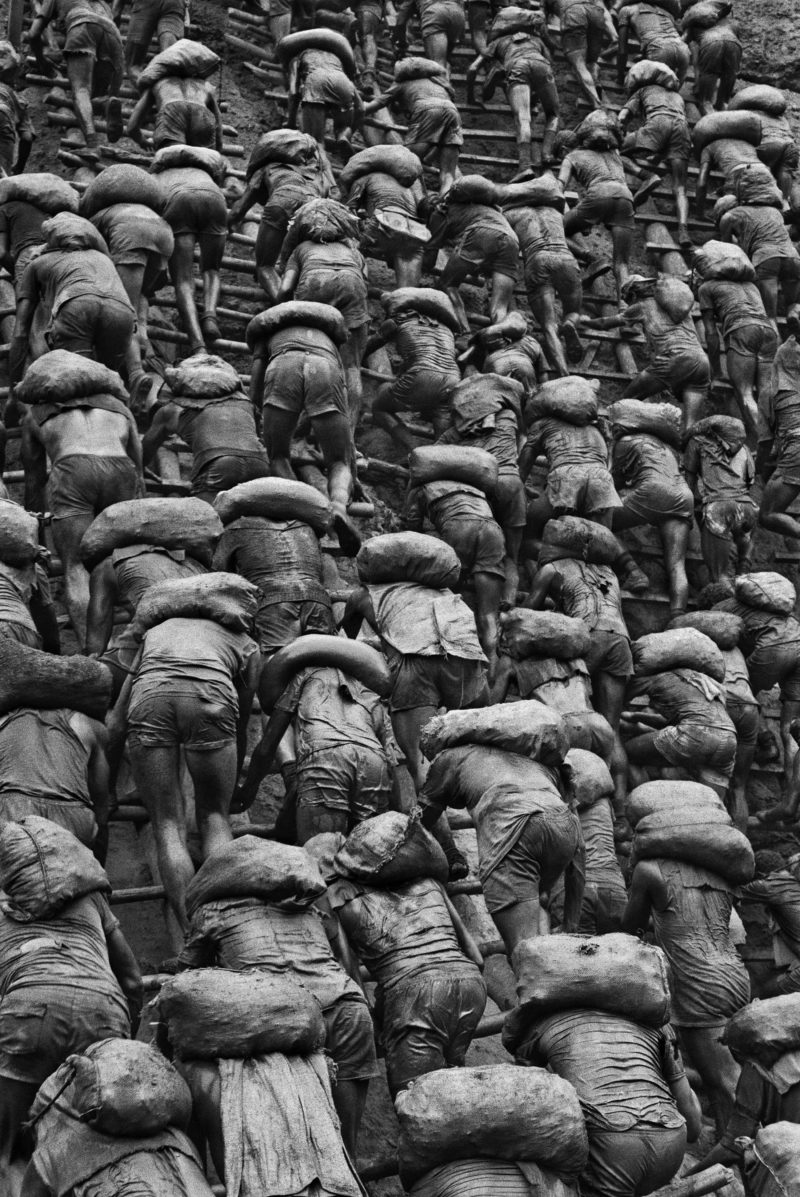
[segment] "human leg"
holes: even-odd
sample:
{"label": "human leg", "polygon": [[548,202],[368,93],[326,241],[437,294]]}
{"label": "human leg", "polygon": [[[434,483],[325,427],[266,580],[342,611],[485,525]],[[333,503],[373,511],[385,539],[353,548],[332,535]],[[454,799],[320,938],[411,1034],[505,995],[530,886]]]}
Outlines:
{"label": "human leg", "polygon": [[566,57],[571,67],[580,88],[589,102],[590,107],[595,109],[603,107],[597,88],[596,82],[586,60],[586,50],[576,50],[566,52]]}
{"label": "human leg", "polygon": [[353,467],[354,452],[351,427],[346,416],[336,410],[312,418],[312,425],[325,463],[329,498],[333,512],[333,526],[344,552],[354,556],[360,546],[360,539],[347,514],[347,507],[352,495],[354,482]]}
{"label": "human leg", "polygon": [[192,354],[203,351],[205,347],[195,300],[194,287],[194,259],[195,237],[193,233],[185,232],[175,234],[175,247],[169,262],[169,274],[175,290],[177,307],[182,326],[189,339],[189,352]]}
{"label": "human leg", "polygon": [[609,765],[614,783],[614,795],[613,802],[615,817],[618,822],[625,819],[625,802],[627,795],[627,783],[628,761],[626,751],[622,744],[619,729],[625,699],[626,679],[613,675],[601,670],[592,676],[594,700],[597,711],[606,719],[614,734],[614,748]]}
{"label": "human leg", "polygon": [[203,302],[204,312],[201,324],[206,339],[212,342],[220,337],[217,322],[217,311],[221,290],[221,279],[220,274],[226,239],[224,234],[212,233],[201,233],[199,237],[200,263],[203,285]]}
{"label": "human leg", "polygon": [[296,477],[291,465],[291,440],[298,418],[297,413],[273,406],[266,403],[263,412],[263,437],[272,471],[278,477],[292,479]]}
{"label": "human leg", "polygon": [[733,579],[735,572],[735,548],[733,538],[729,536],[720,536],[711,531],[705,522],[701,530],[701,545],[703,558],[707,566],[712,582],[717,582],[725,578]]}
{"label": "human leg", "polygon": [[671,520],[663,521],[659,528],[663,549],[665,566],[668,577],[670,597],[670,617],[685,613],[688,603],[688,581],[686,571],[686,558],[691,526],[686,520]]}
{"label": "human leg", "polygon": [[538,884],[536,884],[537,896],[524,901],[517,902],[503,909],[491,912],[492,918],[503,940],[509,957],[517,945],[523,940],[537,936],[539,932],[542,909],[538,893]]}
{"label": "human leg", "polygon": [[733,388],[740,414],[750,435],[755,437],[758,423],[758,410],[754,390],[758,367],[757,353],[745,353],[735,350],[729,344],[726,348],[726,362],[728,378]]}
{"label": "human leg", "polygon": [[633,240],[633,229],[620,225],[613,225],[611,229],[614,268],[618,301],[621,301],[621,289],[630,276],[630,263]]}
{"label": "human leg", "polygon": [[228,744],[208,751],[185,750],[186,763],[194,788],[196,815],[204,859],[219,850],[232,840],[228,812],[231,798],[236,783],[237,769],[236,746],[233,741]]}
{"label": "human leg", "polygon": [[459,172],[460,145],[445,145],[440,147],[439,152],[440,194],[444,195],[452,186]]}
{"label": "human leg", "polygon": [[311,136],[323,147],[327,122],[327,110],[324,103],[312,103],[301,101],[298,122],[299,129]]}
{"label": "human leg", "polygon": [[428,33],[423,39],[425,50],[425,56],[432,61],[436,62],[445,67],[448,67],[448,35],[444,32],[436,32],[434,33]]}
{"label": "human leg", "polygon": [[722,1024],[711,1027],[679,1027],[679,1034],[681,1043],[702,1080],[710,1102],[718,1136],[723,1134],[733,1107],[736,1088],[741,1070],[730,1051],[721,1041]]}
{"label": "human leg", "polygon": [[800,485],[791,484],[783,481],[780,477],[773,476],[767,483],[763,492],[759,516],[759,522],[761,526],[780,535],[796,538],[800,538],[800,520],[789,514],[789,508],[800,492]]}
{"label": "human leg", "polygon": [[363,400],[363,390],[361,372],[362,363],[367,339],[368,325],[364,324],[358,328],[349,330],[348,339],[339,351],[345,372],[351,426],[355,430],[360,417]]}
{"label": "human leg", "polygon": [[437,707],[433,705],[422,706],[392,711],[391,720],[395,737],[406,762],[407,767],[418,792],[422,789],[427,773],[428,767],[422,755],[419,745],[422,728],[436,715]]}
{"label": "human leg", "polygon": [[689,216],[689,206],[687,190],[688,160],[681,158],[669,158],[669,164],[672,176],[673,192],[675,197],[678,222],[678,238],[679,244],[686,244],[689,240],[688,224]]}
{"label": "human leg", "polygon": [[66,67],[73,98],[75,114],[87,146],[95,146],[97,139],[93,117],[92,96],[92,89],[95,58],[93,54],[88,52],[76,53],[66,53]]}
{"label": "human leg", "polygon": [[513,302],[513,295],[515,282],[514,278],[505,273],[496,271],[492,274],[489,301],[489,312],[492,323],[500,322],[506,318]]}
{"label": "human leg", "polygon": [[491,684],[497,659],[498,622],[499,608],[503,590],[503,579],[495,574],[478,571],[473,574],[473,581],[475,588],[475,617],[479,639],[489,661],[489,680]]}
{"label": "human leg", "polygon": [[75,515],[53,520],[51,525],[54,545],[62,562],[66,605],[74,631],[81,646],[86,642],[86,623],[89,600],[89,575],[83,564],[80,554],[80,545],[84,534],[93,520],[93,512],[85,515]]}
{"label": "human leg", "polygon": [[515,127],[519,170],[523,171],[531,166],[532,151],[531,142],[532,131],[530,86],[526,83],[513,83],[507,86],[506,92]]}
{"label": "human leg", "polygon": [[570,373],[563,346],[558,334],[558,319],[555,304],[555,291],[550,283],[536,288],[528,287],[529,302],[542,334],[545,351],[553,367],[560,376],[565,377]]}

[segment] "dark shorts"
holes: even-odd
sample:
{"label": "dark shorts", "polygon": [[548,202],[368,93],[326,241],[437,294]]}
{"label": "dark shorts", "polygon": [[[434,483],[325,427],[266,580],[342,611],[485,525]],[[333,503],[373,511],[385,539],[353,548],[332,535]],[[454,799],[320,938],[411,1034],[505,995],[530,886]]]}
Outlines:
{"label": "dark shorts", "polygon": [[337,1066],[337,1080],[342,1081],[368,1080],[378,1075],[372,1018],[366,1000],[353,994],[347,994],[323,1011],[326,1028],[326,1052]]}
{"label": "dark shorts", "polygon": [[369,323],[370,317],[368,306],[368,287],[366,277],[358,270],[334,268],[302,273],[294,294],[295,300],[327,303],[336,308],[342,316],[348,332],[362,328]]}
{"label": "dark shorts", "polygon": [[463,572],[469,575],[484,573],[504,578],[505,539],[499,525],[492,519],[477,517],[450,519],[443,523],[439,530],[441,536],[455,551],[458,556]]}
{"label": "dark shorts", "polygon": [[733,730],[702,726],[696,723],[684,722],[664,727],[655,734],[654,743],[658,750],[672,765],[683,770],[696,780],[706,785],[727,786],[733,771],[736,751],[736,736]]}
{"label": "dark shorts", "polygon": [[64,45],[64,56],[86,55],[94,58],[104,77],[114,84],[110,90],[116,92],[122,80],[124,65],[123,43],[119,32],[112,30],[103,25],[87,21],[72,26],[67,32]]}
{"label": "dark shorts", "polygon": [[467,232],[456,247],[455,254],[458,258],[471,265],[476,272],[502,274],[512,279],[516,279],[519,265],[519,244],[515,234],[498,229],[485,230],[474,224]]}
{"label": "dark shorts", "polygon": [[176,235],[189,234],[206,238],[213,236],[220,237],[224,241],[227,237],[227,204],[221,191],[204,190],[200,191],[187,190],[169,198],[163,215]]}
{"label": "dark shorts", "polygon": [[261,602],[255,618],[255,637],[262,652],[269,653],[294,641],[298,636],[311,633],[334,634],[335,630],[331,605],[315,600],[300,601]]}
{"label": "dark shorts", "polygon": [[185,0],[133,0],[127,34],[127,44],[148,47],[154,34],[158,33],[159,37],[170,34],[177,40],[184,38],[184,28]]}
{"label": "dark shorts", "polygon": [[609,470],[600,464],[592,464],[583,467],[572,465],[551,469],[547,477],[546,494],[555,515],[574,514],[588,517],[606,510],[620,508],[622,504]]}
{"label": "dark shorts", "polygon": [[579,312],[582,307],[582,282],[580,270],[574,257],[570,252],[545,250],[525,258],[525,280],[530,303],[535,307],[540,292],[551,287],[558,297],[565,312]]}
{"label": "dark shorts", "polygon": [[425,144],[437,146],[461,146],[464,142],[461,118],[456,106],[449,100],[435,103],[429,103],[415,113],[404,140],[406,145]]}
{"label": "dark shorts", "polygon": [[34,815],[44,818],[68,830],[82,843],[89,847],[93,845],[98,830],[92,809],[79,802],[62,799],[50,799],[39,796],[15,794],[0,796],[0,826],[10,822],[17,822],[24,817]]}
{"label": "dark shorts", "polygon": [[118,223],[110,229],[106,238],[110,254],[115,265],[133,265],[149,267],[148,276],[152,276],[164,269],[174,250],[174,236],[166,222],[143,221],[134,219]]}
{"label": "dark shorts", "polygon": [[738,74],[742,60],[742,46],[736,42],[731,41],[708,40],[699,44],[697,54],[697,67],[699,75],[720,75],[730,72]]}
{"label": "dark shorts", "polygon": [[392,691],[389,709],[394,712],[425,707],[437,708],[443,706],[450,710],[485,706],[488,702],[487,663],[483,661],[440,655],[436,656],[404,655],[388,649],[387,661],[392,677]]}
{"label": "dark shorts", "polygon": [[712,535],[725,540],[734,540],[753,531],[757,522],[758,508],[752,501],[723,500],[712,500],[703,506],[703,521],[705,530]]}
{"label": "dark shorts", "polygon": [[254,456],[241,456],[229,454],[209,461],[192,479],[191,494],[212,504],[220,491],[227,490],[240,483],[267,476],[270,472],[266,456],[261,460]]}
{"label": "dark shorts", "polygon": [[421,7],[420,20],[420,29],[422,38],[442,34],[446,35],[448,44],[448,50],[452,48],[463,39],[466,27],[465,11],[462,5],[455,0],[430,0]]}
{"label": "dark shorts", "polygon": [[319,104],[344,111],[352,108],[357,93],[353,83],[343,72],[325,69],[315,69],[303,74],[300,92],[302,104]]}
{"label": "dark shorts", "polygon": [[686,1147],[686,1126],[675,1128],[642,1125],[626,1131],[600,1131],[592,1129],[589,1135],[589,1159],[587,1167],[581,1175],[580,1188],[582,1197],[633,1197],[637,1194],[648,1193],[667,1184],[675,1175],[680,1167]]}
{"label": "dark shorts", "polygon": [[61,459],[52,467],[48,483],[48,498],[52,519],[57,520],[78,516],[93,517],[114,503],[134,499],[137,495],[137,473],[132,461],[126,457],[103,457],[87,455],[71,455]]}
{"label": "dark shorts", "polygon": [[127,1006],[120,993],[106,992],[99,986],[92,987],[88,977],[86,987],[79,988],[65,982],[23,987],[4,994],[0,1008],[0,1076],[38,1086],[73,1053],[79,1053],[98,1040],[115,1037],[127,1038],[131,1032]]}
{"label": "dark shorts", "polygon": [[237,713],[233,704],[206,697],[199,683],[193,692],[174,693],[166,685],[157,690],[138,690],[134,681],[128,716],[128,740],[132,748],[173,747],[177,745],[195,752],[213,751],[235,743],[237,731]]}
{"label": "dark shorts", "polygon": [[555,808],[545,810],[529,817],[520,836],[496,867],[483,881],[483,892],[489,914],[537,897],[539,893],[548,892],[573,859],[581,841],[580,823],[576,815],[565,806],[563,810]]}
{"label": "dark shorts", "polygon": [[629,639],[619,632],[595,629],[591,631],[590,647],[584,659],[590,676],[603,672],[615,677],[626,679],[632,676],[634,672],[632,655]]}
{"label": "dark shorts", "polygon": [[339,360],[328,354],[297,351],[288,351],[277,355],[270,360],[264,379],[264,398],[265,420],[269,406],[299,415],[304,410],[311,419],[336,412],[346,414],[348,410],[346,389],[343,370]]}
{"label": "dark shorts", "polygon": [[757,149],[759,159],[776,173],[783,170],[794,172],[800,167],[800,147],[792,140],[783,140],[776,138],[768,138],[761,141]]}
{"label": "dark shorts", "polygon": [[505,72],[505,86],[524,85],[529,87],[533,95],[547,112],[555,113],[559,112],[559,97],[554,73],[549,63],[536,54],[529,57],[516,60]]}
{"label": "dark shorts", "polygon": [[692,493],[685,482],[660,482],[655,479],[649,479],[633,489],[625,491],[621,496],[624,509],[650,525],[658,525],[668,520],[681,520],[691,523],[694,515],[694,501]]}
{"label": "dark shorts", "polygon": [[429,416],[438,409],[447,409],[451,393],[460,380],[459,373],[447,374],[438,370],[429,370],[424,367],[415,367],[401,374],[396,380],[391,389],[391,399],[401,410],[414,411]]}
{"label": "dark shorts", "polygon": [[671,389],[678,398],[680,392],[689,387],[703,388],[710,384],[710,366],[706,354],[698,347],[697,352],[687,352],[672,354],[666,353],[655,357],[645,368],[645,372],[662,382],[664,389]]}
{"label": "dark shorts", "polygon": [[585,886],[578,931],[583,934],[598,935],[620,932],[628,900],[627,890],[621,875],[617,884],[598,884],[588,881]]}
{"label": "dark shorts", "polygon": [[764,260],[755,266],[756,281],[768,281],[777,280],[782,286],[786,283],[800,285],[800,256],[776,256]]}
{"label": "dark shorts", "polygon": [[206,106],[188,101],[172,101],[158,111],[154,126],[153,143],[155,150],[168,145],[181,145],[214,148],[216,143],[216,122],[213,114]]}
{"label": "dark shorts", "polygon": [[592,196],[587,194],[580,199],[578,205],[569,212],[570,235],[574,232],[585,232],[598,225],[604,225],[610,229],[621,228],[633,231],[635,227],[634,214],[632,199],[624,196]]}
{"label": "dark shorts", "polygon": [[791,437],[783,440],[779,443],[778,448],[776,467],[771,480],[779,481],[787,485],[800,487],[800,437]]}
{"label": "dark shorts", "polygon": [[498,522],[504,530],[524,528],[527,522],[527,501],[524,487],[519,475],[504,474],[501,471],[492,501],[492,505]]}
{"label": "dark shorts", "polygon": [[578,748],[592,752],[607,761],[610,759],[614,744],[614,732],[606,718],[597,712],[591,711],[579,711],[562,715],[568,732],[570,748]]}
{"label": "dark shorts", "polygon": [[599,57],[606,39],[606,25],[602,8],[596,3],[570,4],[564,14],[561,24],[561,48],[564,55],[583,51],[588,62],[595,62]]}
{"label": "dark shorts", "polygon": [[735,353],[748,358],[756,357],[760,362],[767,365],[771,364],[778,347],[778,341],[777,334],[771,324],[754,324],[743,325],[732,330],[725,339],[725,353]]}
{"label": "dark shorts", "polygon": [[485,982],[478,972],[465,963],[463,975],[458,975],[455,970],[431,969],[396,984],[384,993],[382,1040],[386,1058],[387,1076],[390,1092],[395,1093],[421,1075],[447,1067],[462,1067],[471,1041],[485,1009],[487,997]]}
{"label": "dark shorts", "polygon": [[735,727],[737,738],[737,754],[741,753],[742,749],[752,749],[756,745],[759,728],[759,707],[755,704],[738,700],[728,695],[726,702],[726,706],[728,714]]}
{"label": "dark shorts", "polygon": [[675,36],[651,41],[647,46],[643,45],[640,52],[642,57],[668,65],[680,79],[684,77],[688,69],[691,59],[691,52],[687,44],[683,42],[677,32]]}
{"label": "dark shorts", "polygon": [[687,161],[691,154],[691,137],[687,121],[664,114],[655,116],[642,127],[625,139],[624,149],[628,151],[641,152],[656,156],[660,159]]}
{"label": "dark shorts", "polygon": [[62,303],[46,330],[46,340],[51,349],[62,349],[96,359],[119,373],[125,373],[125,353],[137,327],[135,314],[130,306],[106,296],[81,295]]}
{"label": "dark shorts", "polygon": [[800,702],[800,642],[787,642],[756,649],[747,659],[747,665],[753,692],[756,695],[763,690],[769,690],[777,683],[780,687],[780,696],[783,701]]}
{"label": "dark shorts", "polygon": [[392,780],[385,754],[353,743],[344,743],[337,747],[313,751],[297,762],[297,805],[299,818],[301,810],[305,809],[313,813],[314,809],[343,812],[347,818],[346,834],[355,825],[387,810],[392,796]]}

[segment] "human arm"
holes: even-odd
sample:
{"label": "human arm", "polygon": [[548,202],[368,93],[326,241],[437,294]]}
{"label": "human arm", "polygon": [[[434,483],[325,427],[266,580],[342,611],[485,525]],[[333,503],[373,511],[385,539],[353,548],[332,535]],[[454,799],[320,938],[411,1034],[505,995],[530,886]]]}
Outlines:
{"label": "human arm", "polygon": [[405,0],[396,9],[394,28],[392,30],[392,40],[395,48],[398,52],[405,53],[407,46],[407,26],[415,6],[415,0]]}
{"label": "human arm", "polygon": [[450,898],[443,887],[440,887],[444,901],[450,915],[460,948],[463,954],[483,972],[485,961],[477,943],[462,920]]}
{"label": "human arm", "polygon": [[31,416],[27,415],[23,422],[21,440],[21,457],[25,475],[25,506],[28,511],[44,512],[46,504],[45,497],[47,478],[47,456],[41,440],[38,428]]}
{"label": "human arm", "polygon": [[572,176],[573,171],[572,164],[569,154],[564,159],[560,167],[558,175],[558,182],[564,192],[569,186]]}
{"label": "human arm", "polygon": [[20,129],[18,143],[16,160],[13,167],[12,174],[17,175],[23,173],[30,155],[35,138],[35,134],[30,121],[26,119],[24,126]]}
{"label": "human arm", "polygon": [[378,632],[377,624],[371,599],[368,591],[364,586],[350,593],[347,600],[341,626],[347,636],[354,639],[358,636],[362,623],[366,621],[373,630]]}
{"label": "human arm", "polygon": [[231,812],[240,813],[250,808],[256,796],[261,783],[269,770],[279,745],[285,734],[291,727],[293,719],[293,711],[277,708],[271,715],[261,739],[251,755],[250,763],[243,781],[236,789],[231,807]]}
{"label": "human arm", "polygon": [[621,921],[621,930],[625,933],[633,935],[641,935],[647,930],[653,908],[657,902],[660,909],[666,904],[667,895],[663,891],[665,886],[655,865],[647,861],[638,863],[634,869],[626,908]]}
{"label": "human arm", "polygon": [[143,467],[148,467],[155,457],[159,449],[171,435],[178,431],[178,427],[180,411],[176,404],[168,404],[158,410],[142,440],[142,455]]}
{"label": "human arm", "polygon": [[279,290],[276,297],[276,303],[280,303],[290,299],[296,287],[300,277],[300,266],[295,254],[292,254],[287,262]]}
{"label": "human arm", "polygon": [[38,7],[36,14],[29,29],[27,37],[32,46],[41,45],[42,34],[44,30],[50,22],[55,12],[55,0],[45,0]]}
{"label": "human arm", "polygon": [[466,73],[466,82],[467,102],[473,105],[476,101],[475,94],[475,86],[478,74],[482,66],[488,61],[491,56],[489,53],[485,52],[478,55],[468,67]]}
{"label": "human arm", "polygon": [[252,207],[257,201],[259,192],[261,188],[261,172],[256,172],[246,184],[242,194],[231,207],[228,216],[228,224],[230,228],[234,228],[242,222]]}
{"label": "human arm", "polygon": [[585,884],[585,847],[582,836],[580,842],[572,859],[564,872],[564,904],[562,929],[564,933],[576,933],[580,920]]}
{"label": "human arm", "polygon": [[424,490],[421,486],[409,486],[405,498],[402,517],[403,529],[422,532],[426,510]]}
{"label": "human arm", "polygon": [[98,827],[98,833],[95,841],[94,852],[100,863],[104,865],[107,852],[110,811],[110,771],[106,751],[108,740],[108,734],[103,724],[84,715],[76,716],[78,725],[75,729],[89,747],[89,755],[87,763],[87,789]]}
{"label": "human arm", "polygon": [[529,609],[540,610],[544,608],[545,601],[549,597],[558,598],[561,591],[561,578],[553,564],[546,564],[537,571],[530,593],[522,606]]}
{"label": "human arm", "polygon": [[[618,31],[619,31],[617,55],[617,82],[619,86],[624,86],[629,50],[629,37],[628,16],[624,9],[620,17]],[[617,11],[617,5],[614,10]]]}
{"label": "human arm", "polygon": [[262,405],[263,399],[264,383],[267,367],[268,355],[266,347],[259,347],[253,355],[249,392],[249,397],[255,411],[259,411]]}
{"label": "human arm", "polygon": [[373,354],[386,345],[393,339],[396,329],[394,321],[387,320],[382,323],[378,332],[371,335],[368,340],[365,350],[365,360]]}
{"label": "human arm", "polygon": [[711,166],[711,158],[707,147],[701,152],[700,165],[696,186],[696,195],[695,212],[698,219],[702,219],[704,215],[708,182]]}
{"label": "human arm", "polygon": [[110,966],[127,1000],[131,1019],[131,1030],[134,1037],[138,1028],[143,999],[142,976],[135,956],[118,924],[114,928],[106,933],[106,942]]}
{"label": "human arm", "polygon": [[223,126],[222,115],[215,92],[211,88],[208,98],[208,107],[214,117],[215,123],[215,148],[219,153],[223,153]]}
{"label": "human arm", "polygon": [[393,98],[393,88],[388,91],[373,99],[364,106],[363,111],[364,115],[369,115],[389,105]]}
{"label": "human arm", "polygon": [[147,88],[136,102],[126,125],[125,134],[140,145],[143,139],[142,128],[154,102],[153,88]]}
{"label": "human arm", "polygon": [[248,657],[243,670],[234,682],[238,700],[237,731],[237,770],[241,769],[246,752],[247,738],[247,727],[260,678],[262,663],[261,652],[253,643],[253,650]]}

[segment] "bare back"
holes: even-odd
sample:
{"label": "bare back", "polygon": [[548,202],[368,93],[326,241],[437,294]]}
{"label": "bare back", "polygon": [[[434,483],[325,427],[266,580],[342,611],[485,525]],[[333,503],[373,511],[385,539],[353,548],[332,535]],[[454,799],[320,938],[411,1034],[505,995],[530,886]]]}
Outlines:
{"label": "bare back", "polygon": [[212,86],[205,80],[192,78],[170,77],[158,81],[153,87],[153,91],[158,107],[162,108],[171,103],[185,101],[209,107],[212,94]]}
{"label": "bare back", "polygon": [[38,437],[43,445],[53,466],[63,458],[74,455],[106,457],[128,457],[127,447],[132,429],[131,421],[122,415],[97,409],[74,409],[55,416],[38,426]]}

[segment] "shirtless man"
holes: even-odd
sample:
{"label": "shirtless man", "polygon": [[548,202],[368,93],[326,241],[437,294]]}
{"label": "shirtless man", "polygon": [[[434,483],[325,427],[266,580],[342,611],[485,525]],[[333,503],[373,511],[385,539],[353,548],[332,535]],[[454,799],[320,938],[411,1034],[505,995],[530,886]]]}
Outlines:
{"label": "shirtless man", "polygon": [[[126,72],[132,83],[136,85],[148,55],[153,35],[157,38],[159,52],[164,51],[184,37],[187,10],[185,0],[131,0],[131,9],[125,44],[125,60]],[[114,0],[112,11],[115,22],[119,20],[128,0]]]}
{"label": "shirtless man", "polygon": [[95,129],[92,99],[96,96],[106,96],[107,139],[112,142],[120,140],[123,130],[119,93],[123,76],[123,45],[121,36],[114,22],[111,10],[103,0],[44,0],[38,7],[28,33],[28,41],[38,61],[42,64],[42,32],[54,19],[66,35],[63,50],[77,120],[87,148],[95,151],[100,141]]}
{"label": "shirtless man", "polygon": [[774,322],[777,318],[779,295],[783,295],[788,317],[796,320],[798,303],[800,299],[800,257],[783,219],[782,213],[776,206],[739,205],[732,196],[725,196],[715,207],[714,213],[721,239],[736,242],[753,262],[757,285],[761,294],[767,316]]}
{"label": "shirtless man", "polygon": [[135,329],[135,313],[103,242],[93,225],[78,216],[62,213],[43,222],[42,231],[47,239],[47,250],[31,260],[18,286],[16,317],[9,358],[12,385],[21,379],[29,345],[29,338],[37,308],[41,303],[51,314],[46,338],[51,349],[63,349],[98,360],[119,373],[125,373]]}
{"label": "shirtless man", "polygon": [[0,72],[0,164],[6,175],[21,174],[25,169],[36,135],[29,115],[28,104],[18,93],[15,86],[21,62],[20,57],[9,42],[0,40],[0,61],[2,65]]}
{"label": "shirtless man", "polygon": [[[81,644],[85,640],[90,581],[79,555],[80,540],[96,515],[112,503],[136,497],[144,492],[141,451],[134,419],[123,401],[110,395],[97,395],[86,398],[67,400],[57,405],[32,403],[23,420],[21,453],[26,475],[26,508],[43,512],[48,506],[51,513],[53,541],[63,564],[66,601],[71,621]],[[48,482],[47,460],[51,463]]]}
{"label": "shirtless man", "polygon": [[155,115],[153,147],[156,151],[163,146],[184,144],[212,148],[221,153],[223,149],[223,135],[222,118],[215,87],[208,79],[183,76],[166,76],[143,91],[128,120],[125,135],[139,144],[143,144],[142,128],[152,111]]}
{"label": "shirtless man", "polygon": [[758,509],[751,492],[755,477],[755,466],[746,442],[745,426],[733,417],[713,416],[697,422],[690,431],[691,436],[684,454],[684,470],[687,483],[695,493],[702,506],[701,544],[703,555],[712,583],[728,579],[732,582],[736,575],[747,572],[750,566],[751,541],[758,517]]}
{"label": "shirtless man", "polygon": [[623,0],[616,0],[613,11],[619,15],[619,48],[617,60],[617,78],[619,85],[623,85],[627,68],[630,31],[637,37],[640,45],[640,56],[651,61],[663,62],[673,70],[682,85],[691,59],[689,48],[682,39],[674,19],[667,10],[653,3],[641,2],[632,4]]}
{"label": "shirtless man", "polygon": [[740,166],[759,164],[757,148],[750,142],[742,138],[720,137],[706,144],[699,155],[700,167],[696,184],[695,205],[695,215],[701,220],[704,216],[709,177],[713,170],[723,175],[725,191],[732,191],[736,172]]}
{"label": "shirtless man", "polygon": [[[289,105],[287,120],[290,127],[295,125],[313,138],[324,148],[326,125],[331,120],[334,139],[346,158],[351,155],[350,139],[352,132],[360,126],[364,110],[361,98],[352,78],[354,67],[351,47],[345,38],[326,30],[330,40],[337,36],[342,50],[323,48],[313,45],[313,30],[306,34],[294,33],[277,46],[278,55],[287,65]],[[312,39],[312,45],[288,49],[292,39],[302,36]]]}
{"label": "shirtless man", "polygon": [[637,162],[653,171],[664,161],[670,169],[678,219],[678,241],[683,246],[690,241],[688,229],[689,209],[687,193],[688,164],[691,153],[691,137],[684,102],[679,93],[680,82],[674,72],[664,66],[663,73],[669,80],[669,86],[651,82],[631,90],[630,77],[628,83],[628,97],[619,115],[620,126],[624,129],[632,119],[639,122],[639,128],[626,136],[622,146],[622,154],[632,156]]}
{"label": "shirtless man", "polygon": [[684,18],[682,25],[692,56],[695,71],[694,94],[701,115],[705,115],[717,108],[725,108],[732,97],[742,60],[742,43],[738,35],[738,26],[727,16],[706,29]]}
{"label": "shirtless man", "polygon": [[774,358],[769,383],[759,395],[757,469],[765,483],[758,522],[770,531],[794,538],[800,538],[800,522],[789,512],[800,490],[800,346],[794,334],[780,346]]}
{"label": "shirtless man", "polygon": [[440,194],[446,193],[457,177],[460,149],[464,141],[460,114],[454,102],[454,91],[447,78],[446,70],[438,64],[425,59],[412,58],[395,64],[395,83],[385,92],[366,105],[364,111],[368,115],[384,107],[395,108],[407,119],[408,130],[405,136],[405,145],[423,161],[434,151],[439,171]]}
{"label": "shirtless man", "polygon": [[463,0],[404,0],[397,8],[396,24],[393,33],[393,39],[398,50],[405,52],[407,38],[406,29],[412,14],[416,10],[426,57],[447,69],[452,50],[463,40],[466,28],[466,15]]}

